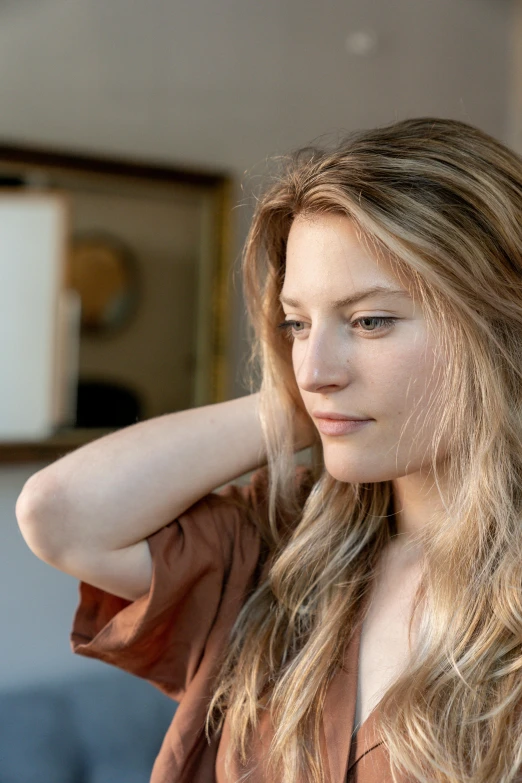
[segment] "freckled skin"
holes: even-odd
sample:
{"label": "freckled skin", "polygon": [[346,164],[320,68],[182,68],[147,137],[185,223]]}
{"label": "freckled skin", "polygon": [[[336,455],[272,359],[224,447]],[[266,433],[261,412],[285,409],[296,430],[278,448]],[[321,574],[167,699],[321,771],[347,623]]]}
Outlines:
{"label": "freckled skin", "polygon": [[[370,482],[393,480],[397,496],[408,505],[408,528],[416,527],[424,516],[420,494],[428,468],[425,451],[438,418],[428,401],[438,382],[438,367],[433,342],[418,298],[373,296],[337,310],[332,310],[331,302],[377,284],[408,290],[408,282],[397,278],[390,260],[359,241],[353,223],[342,215],[322,215],[311,218],[297,217],[292,224],[287,245],[286,272],[282,294],[301,302],[300,309],[284,305],[286,319],[302,322],[295,333],[292,351],[294,373],[305,407],[310,414],[319,409],[375,419],[369,424],[347,435],[331,436],[320,433],[327,471],[336,479],[349,482]],[[382,328],[378,317],[397,317],[397,322]],[[360,317],[376,321],[353,324]]]}

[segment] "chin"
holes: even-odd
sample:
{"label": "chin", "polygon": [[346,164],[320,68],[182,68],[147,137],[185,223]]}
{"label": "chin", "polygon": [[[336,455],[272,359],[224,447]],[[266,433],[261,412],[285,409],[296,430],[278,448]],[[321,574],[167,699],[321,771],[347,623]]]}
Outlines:
{"label": "chin", "polygon": [[325,453],[325,467],[328,473],[335,479],[342,482],[351,483],[357,483],[364,480],[361,476],[361,470],[356,468],[355,466],[338,459],[328,459]]}
{"label": "chin", "polygon": [[383,481],[382,475],[376,475],[376,471],[370,465],[354,464],[352,459],[343,458],[338,454],[336,455],[328,454],[328,448],[323,451],[325,468],[332,477],[338,481],[346,483],[365,483]]}

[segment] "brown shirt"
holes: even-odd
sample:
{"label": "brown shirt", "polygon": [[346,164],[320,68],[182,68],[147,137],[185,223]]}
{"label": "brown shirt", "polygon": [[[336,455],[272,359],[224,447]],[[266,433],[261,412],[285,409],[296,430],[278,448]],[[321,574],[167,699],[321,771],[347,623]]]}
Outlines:
{"label": "brown shirt", "polygon": [[[253,474],[249,484],[242,486],[231,484],[202,498],[184,513],[148,538],[153,566],[152,584],[149,593],[132,603],[81,581],[79,604],[73,622],[71,646],[74,653],[101,660],[147,680],[179,703],[153,768],[150,783],[228,783],[222,766],[229,733],[226,719],[221,734],[208,743],[204,733],[206,710],[211,694],[217,656],[223,648],[247,592],[265,576],[268,564],[260,567],[261,541],[250,512],[266,513],[267,469],[262,467]],[[359,625],[346,651],[345,662],[329,685],[323,717],[321,748],[329,783],[391,783],[388,755],[375,734],[375,710],[350,741],[354,722],[360,630]],[[268,714],[261,723],[253,754],[259,767],[249,780],[253,783],[268,783],[262,769],[263,750],[270,743],[271,727]],[[302,489],[309,485],[310,473],[300,465],[296,470],[296,480]]]}

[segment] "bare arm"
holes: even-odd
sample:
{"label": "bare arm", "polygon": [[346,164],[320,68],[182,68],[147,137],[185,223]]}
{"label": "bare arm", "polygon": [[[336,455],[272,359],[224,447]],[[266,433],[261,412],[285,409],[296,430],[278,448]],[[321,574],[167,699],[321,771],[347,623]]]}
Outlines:
{"label": "bare arm", "polygon": [[[152,573],[150,554],[145,538],[173,520],[207,493],[266,462],[258,413],[259,394],[253,394],[233,400],[165,415],[130,426],[85,445],[33,475],[25,484],[17,503],[16,514],[21,531],[30,548],[40,558],[76,577],[121,596],[134,599],[148,590]],[[308,445],[308,432],[304,427],[297,430],[296,449]]]}

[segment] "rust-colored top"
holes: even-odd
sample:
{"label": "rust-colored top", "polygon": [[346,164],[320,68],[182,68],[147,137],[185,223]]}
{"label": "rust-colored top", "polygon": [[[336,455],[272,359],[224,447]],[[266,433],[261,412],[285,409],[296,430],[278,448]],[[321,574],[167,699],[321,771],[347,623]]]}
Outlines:
{"label": "rust-colored top", "polygon": [[[153,565],[152,583],[149,593],[133,602],[117,597],[85,583],[80,582],[80,601],[73,622],[71,646],[74,653],[101,660],[147,680],[179,703],[154,765],[150,783],[233,783],[225,778],[223,763],[229,727],[225,719],[221,735],[208,744],[204,731],[206,711],[211,695],[216,658],[223,647],[248,590],[265,577],[268,563],[261,563],[261,538],[251,516],[252,511],[266,513],[267,468],[261,468],[253,474],[249,484],[243,486],[231,484],[202,498],[184,513],[148,538]],[[359,625],[347,648],[343,667],[338,669],[328,689],[323,717],[322,751],[329,783],[392,783],[388,757],[374,730],[375,710],[362,725],[351,743],[355,710],[360,629]],[[263,749],[269,745],[271,728],[268,714],[261,724],[253,754],[258,766],[249,783],[269,783],[262,771]],[[296,470],[296,480],[303,491],[309,491],[310,472],[300,465]]]}

